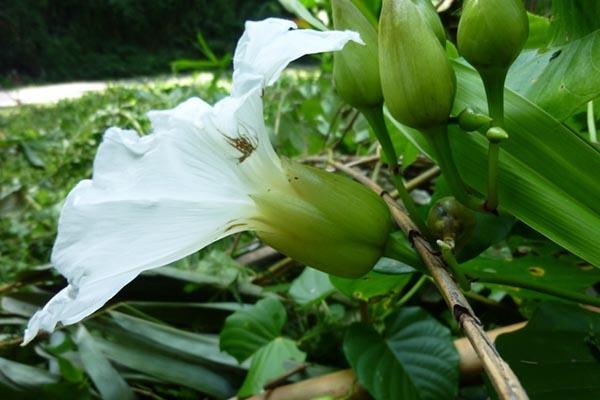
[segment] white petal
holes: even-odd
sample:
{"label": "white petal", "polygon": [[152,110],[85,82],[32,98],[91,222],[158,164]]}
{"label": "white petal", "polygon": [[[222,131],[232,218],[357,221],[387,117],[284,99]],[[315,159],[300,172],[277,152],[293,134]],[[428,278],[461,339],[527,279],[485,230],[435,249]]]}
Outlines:
{"label": "white petal", "polygon": [[262,87],[271,85],[276,81],[283,70],[290,62],[305,55],[323,52],[341,50],[347,42],[351,40],[359,43],[363,43],[358,33],[350,31],[328,31],[324,32],[307,29],[297,30],[295,24],[291,21],[274,18],[270,18],[259,22],[247,21],[245,27],[245,32],[238,42],[234,56],[233,96],[248,92],[252,87]]}
{"label": "white petal", "polygon": [[[142,271],[168,264],[194,252],[220,238],[247,228],[246,223],[254,216],[255,205],[248,195],[266,188],[270,183],[261,177],[276,176],[281,167],[266,137],[262,120],[262,106],[258,92],[254,91],[241,98],[222,100],[214,109],[199,99],[191,99],[172,110],[150,112],[154,133],[141,138],[135,132],[111,128],[106,133],[95,160],[93,179],[80,182],[67,198],[59,221],[58,236],[52,253],[52,264],[69,280],[69,286],[58,294],[29,321],[24,341],[30,341],[40,330],[52,331],[58,322],[65,324],[75,323],[99,308]],[[239,138],[240,126],[245,126],[255,149],[241,162],[241,152],[232,145],[231,139]]]}

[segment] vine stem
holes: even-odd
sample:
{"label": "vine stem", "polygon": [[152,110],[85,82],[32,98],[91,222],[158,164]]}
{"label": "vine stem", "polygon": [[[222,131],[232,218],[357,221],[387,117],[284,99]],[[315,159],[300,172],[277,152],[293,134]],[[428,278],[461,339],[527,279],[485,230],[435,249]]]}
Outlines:
{"label": "vine stem", "polygon": [[382,107],[375,107],[360,110],[367,120],[372,128],[382,148],[384,155],[386,161],[396,189],[401,200],[409,215],[413,221],[425,235],[428,235],[428,230],[423,220],[418,212],[416,205],[409,192],[406,188],[402,179],[398,163],[398,158],[385,123]]}
{"label": "vine stem", "polygon": [[500,399],[507,400],[528,399],[526,392],[510,367],[501,357],[490,338],[484,330],[479,319],[475,315],[467,300],[455,282],[451,277],[443,261],[427,240],[425,240],[411,220],[388,193],[383,190],[380,186],[358,172],[338,162],[331,162],[332,166],[350,176],[371,189],[383,198],[389,208],[393,218],[399,226],[411,240],[413,245],[436,284],[447,305],[477,354]]}
{"label": "vine stem", "polygon": [[427,281],[428,277],[427,275],[423,274],[416,283],[412,286],[410,290],[400,298],[396,304],[396,307],[399,307],[403,305],[409,301],[418,291],[424,284]]}

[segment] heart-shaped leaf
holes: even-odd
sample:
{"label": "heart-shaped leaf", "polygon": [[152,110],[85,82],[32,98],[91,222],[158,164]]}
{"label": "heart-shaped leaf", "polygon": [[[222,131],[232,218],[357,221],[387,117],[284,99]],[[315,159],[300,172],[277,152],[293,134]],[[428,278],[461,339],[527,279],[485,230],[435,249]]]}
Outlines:
{"label": "heart-shaped leaf", "polygon": [[403,309],[387,318],[385,332],[382,336],[369,324],[356,324],[350,328],[344,341],[344,353],[356,374],[361,385],[365,387],[377,400],[414,399],[440,400],[454,398],[458,389],[458,366],[459,358],[448,330],[423,310],[415,307]]}
{"label": "heart-shaped leaf", "polygon": [[269,342],[279,336],[287,318],[285,309],[281,303],[277,300],[272,298],[267,298],[259,301],[250,309],[235,312],[226,319],[225,325],[220,334],[220,349],[234,356],[240,363],[245,360]]}

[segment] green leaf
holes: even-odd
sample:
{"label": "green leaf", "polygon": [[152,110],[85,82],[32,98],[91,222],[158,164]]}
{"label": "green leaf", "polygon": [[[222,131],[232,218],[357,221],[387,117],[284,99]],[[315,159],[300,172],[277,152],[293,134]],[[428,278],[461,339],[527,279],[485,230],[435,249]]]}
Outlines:
{"label": "green leaf", "polygon": [[225,324],[220,335],[220,348],[234,357],[240,362],[244,361],[262,347],[280,335],[287,318],[285,309],[279,301],[273,298],[266,298],[256,303],[251,309],[235,312],[226,319]]}
{"label": "green leaf", "polygon": [[218,398],[229,398],[235,393],[233,382],[235,378],[212,370],[194,361],[170,354],[161,349],[138,340],[134,337],[129,337],[125,335],[119,335],[118,340],[112,341],[96,336],[95,342],[98,347],[107,358],[125,367],[151,376],[166,382],[185,386]]}
{"label": "green leaf", "polygon": [[561,303],[544,303],[538,308],[526,327],[515,332],[501,335],[496,339],[496,345],[501,355],[510,365],[520,380],[532,400],[595,399],[600,397],[600,324],[600,314],[587,311],[582,308]]}
{"label": "green leaf", "polygon": [[287,338],[279,337],[274,339],[264,346],[253,355],[250,368],[245,380],[237,395],[240,397],[246,397],[260,392],[267,382],[282,375],[297,363],[301,363],[305,360],[306,354],[298,349],[295,342]]}
{"label": "green leaf", "polygon": [[59,377],[44,370],[23,364],[0,357],[0,383],[4,384],[15,389],[24,389],[33,388],[58,382],[59,381]]}
{"label": "green leaf", "polygon": [[551,38],[550,27],[550,19],[542,16],[533,14],[528,12],[529,28],[529,33],[525,48],[528,49],[534,48],[535,49],[541,48],[545,48],[549,42]]}
{"label": "green leaf", "polygon": [[157,323],[130,316],[119,312],[109,312],[112,319],[116,324],[130,335],[138,337],[162,347],[167,351],[175,352],[183,357],[189,358],[192,357],[199,360],[203,360],[222,365],[237,367],[236,359],[219,350],[219,341],[218,336],[214,335],[193,333],[174,328],[170,326]]}
{"label": "green leaf", "polygon": [[[389,240],[394,240],[394,244],[402,247],[402,258],[405,262],[396,259],[385,257],[380,258],[373,268],[373,271],[382,274],[396,275],[412,273],[418,271],[411,265],[421,265],[421,262],[418,256],[410,244],[407,237],[403,232],[399,231],[392,234],[388,240],[388,247],[389,245]],[[408,255],[404,258],[404,251]]]}
{"label": "green leaf", "polygon": [[583,37],[600,28],[600,3],[596,0],[552,0],[552,22],[550,27],[553,45],[560,45]]}
{"label": "green leaf", "polygon": [[[468,275],[484,282],[497,283],[532,290],[538,292],[557,295],[563,293],[576,297],[586,296],[586,292],[594,285],[600,282],[600,269],[594,268],[590,265],[582,264],[574,257],[546,255],[528,255],[523,257],[508,259],[499,258],[484,254],[468,262],[461,264],[460,268]],[[519,290],[514,294],[531,297],[531,294],[523,293]]]}
{"label": "green leaf", "polygon": [[540,50],[526,50],[517,59],[511,68],[507,80],[507,86],[514,90],[535,103],[561,121],[572,115],[588,102],[600,96],[600,30],[578,39],[571,41],[563,46]]}
{"label": "green leaf", "polygon": [[126,382],[105,357],[97,347],[92,336],[87,331],[82,324],[78,328],[74,338],[79,350],[79,354],[84,370],[88,374],[104,400],[119,400],[134,399],[135,395]]}
{"label": "green leaf", "polygon": [[453,398],[457,394],[459,373],[458,368],[459,358],[448,329],[427,314],[424,310],[414,307],[401,309],[386,320],[386,329],[384,335],[379,335],[372,326],[365,324],[357,324],[351,327],[346,335],[343,346],[346,357],[357,375],[359,383],[364,387],[378,400],[447,399]]}
{"label": "green leaf", "polygon": [[330,282],[327,274],[312,268],[306,267],[300,276],[293,281],[288,292],[297,304],[304,305],[318,301],[326,297],[330,294],[335,291],[335,289]]}
{"label": "green leaf", "polygon": [[[600,170],[600,152],[538,107],[510,90],[505,90],[506,128],[511,138],[503,143],[499,163],[499,195],[502,208],[560,245],[596,266],[600,266],[600,214],[600,183],[596,171]],[[469,134],[454,128],[449,131],[453,153],[461,174],[467,183],[481,193],[485,193],[487,176],[487,140],[477,133]],[[486,102],[482,84],[476,71],[456,61],[454,67],[456,72],[459,90],[455,101],[454,112],[458,112],[468,106],[477,109],[486,109]],[[429,148],[421,132],[396,124],[425,153],[430,154]]]}
{"label": "green leaf", "polygon": [[376,297],[384,296],[392,293],[401,291],[409,282],[412,276],[411,273],[395,275],[384,274],[372,271],[367,274],[359,278],[353,279],[343,278],[330,275],[330,281],[340,292],[349,297],[367,301]]}
{"label": "green leaf", "polygon": [[298,0],[279,0],[280,4],[289,12],[294,14],[307,22],[315,28],[319,30],[324,31],[329,29],[318,19]]}

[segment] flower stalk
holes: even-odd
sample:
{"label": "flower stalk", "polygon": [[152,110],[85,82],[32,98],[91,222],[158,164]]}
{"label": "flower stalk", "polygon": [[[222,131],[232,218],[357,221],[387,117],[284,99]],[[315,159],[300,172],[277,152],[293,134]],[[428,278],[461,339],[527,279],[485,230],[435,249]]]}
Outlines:
{"label": "flower stalk", "polygon": [[427,234],[428,230],[424,222],[419,213],[414,201],[407,190],[400,174],[400,169],[397,162],[398,158],[385,123],[382,107],[376,107],[374,108],[362,109],[360,110],[367,120],[372,128],[382,148],[394,185],[403,204],[407,210],[411,218],[421,231]]}
{"label": "flower stalk", "polygon": [[[504,85],[508,68],[501,68],[499,69],[490,69],[485,73],[481,73],[487,98],[489,116],[492,120],[491,127],[503,128],[504,124]],[[484,208],[489,211],[495,211],[499,205],[498,188],[498,166],[501,140],[505,139],[497,135],[488,134],[488,166],[487,195]]]}
{"label": "flower stalk", "polygon": [[482,207],[482,201],[478,198],[470,193],[468,188],[460,176],[453,157],[451,149],[446,125],[440,125],[429,129],[425,135],[431,147],[438,164],[443,172],[444,176],[453,195],[457,200],[467,207],[476,211],[481,211]]}

